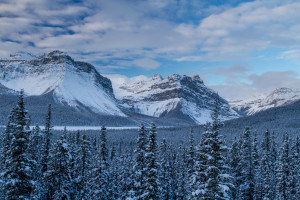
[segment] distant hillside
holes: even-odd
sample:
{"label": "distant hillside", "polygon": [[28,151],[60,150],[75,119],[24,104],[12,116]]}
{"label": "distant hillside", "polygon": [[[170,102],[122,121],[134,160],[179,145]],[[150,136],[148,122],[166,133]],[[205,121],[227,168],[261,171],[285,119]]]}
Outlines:
{"label": "distant hillside", "polygon": [[282,132],[282,131],[287,132],[293,134],[300,134],[300,100],[285,106],[276,107],[268,109],[264,111],[259,112],[250,116],[243,117],[225,122],[224,126],[224,130],[243,130],[243,128],[248,127],[254,130],[264,130],[269,129],[273,131]]}

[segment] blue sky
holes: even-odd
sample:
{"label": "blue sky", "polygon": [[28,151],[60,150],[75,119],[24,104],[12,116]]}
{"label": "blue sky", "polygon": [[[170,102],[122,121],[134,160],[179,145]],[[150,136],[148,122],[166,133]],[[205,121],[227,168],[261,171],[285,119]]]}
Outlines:
{"label": "blue sky", "polygon": [[25,51],[37,54],[45,53],[57,49],[66,52],[76,59],[93,63],[102,74],[108,74],[112,78],[121,78],[126,79],[139,75],[152,76],[157,73],[165,77],[174,73],[190,75],[199,74],[208,86],[216,90],[224,97],[231,100],[248,98],[258,93],[267,92],[279,87],[286,87],[299,88],[300,82],[299,76],[300,72],[300,2],[289,0],[282,1],[276,0],[239,1],[235,0],[145,0],[141,1],[133,0],[75,0],[71,1],[67,0],[52,1],[48,0],[1,0],[0,5],[0,57],[6,57],[15,52]]}

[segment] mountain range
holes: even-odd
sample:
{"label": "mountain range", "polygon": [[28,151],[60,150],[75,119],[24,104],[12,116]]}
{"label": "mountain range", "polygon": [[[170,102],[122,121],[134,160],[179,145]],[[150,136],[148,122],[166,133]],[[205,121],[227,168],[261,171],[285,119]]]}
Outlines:
{"label": "mountain range", "polygon": [[240,115],[245,116],[256,114],[256,113],[267,110],[271,108],[288,105],[300,100],[300,91],[295,89],[287,88],[278,88],[267,94],[263,94],[255,98],[255,97],[249,100],[232,101],[230,102],[229,103],[232,109],[239,113]]}
{"label": "mountain range", "polygon": [[97,125],[102,124],[112,126],[137,125],[142,122],[147,123],[153,121],[160,125],[172,126],[177,125],[203,124],[210,120],[211,113],[214,108],[215,98],[220,101],[220,117],[223,121],[238,118],[242,116],[251,115],[269,108],[288,104],[300,99],[300,92],[286,88],[280,88],[263,98],[247,101],[228,102],[214,91],[206,86],[199,75],[191,76],[174,74],[165,78],[158,74],[150,78],[145,77],[139,80],[122,84],[112,84],[111,80],[100,74],[93,65],[85,62],[76,61],[67,54],[58,50],[38,56],[23,52],[17,53],[5,59],[0,59],[0,104],[1,108],[0,120],[1,124],[5,124],[8,113],[15,103],[19,90],[24,89],[26,95],[25,99],[34,124],[43,122],[47,105],[52,103],[54,125]]}

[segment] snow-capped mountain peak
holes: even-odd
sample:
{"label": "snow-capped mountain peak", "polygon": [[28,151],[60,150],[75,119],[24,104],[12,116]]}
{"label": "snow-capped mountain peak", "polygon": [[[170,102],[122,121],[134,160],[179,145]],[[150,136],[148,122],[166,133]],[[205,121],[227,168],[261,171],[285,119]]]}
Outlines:
{"label": "snow-capped mountain peak", "polygon": [[236,101],[230,102],[230,106],[235,110],[239,112],[243,113],[247,115],[251,115],[261,111],[266,110],[270,108],[287,105],[295,102],[296,101],[300,100],[300,91],[295,89],[288,88],[282,87],[284,88],[278,88],[274,90],[268,94],[260,95],[259,97],[251,99],[252,100]]}
{"label": "snow-capped mountain peak", "polygon": [[171,75],[166,78],[161,78],[163,77],[157,74],[150,78],[131,83],[125,84],[121,86],[114,88],[117,98],[122,102],[122,106],[142,114],[157,117],[161,117],[173,115],[181,115],[186,116],[198,123],[202,124],[210,120],[210,115],[214,105],[214,98],[219,98],[221,102],[222,118],[227,119],[238,117],[238,115],[235,111],[231,110],[227,102],[222,98],[218,96],[218,94],[204,85],[202,80],[199,75],[191,77],[184,75],[175,74]]}
{"label": "snow-capped mountain peak", "polygon": [[95,112],[110,115],[125,116],[116,104],[110,80],[100,75],[94,67],[87,63],[75,61],[68,55],[66,53],[59,51],[53,51],[49,53],[39,56],[35,56],[31,54],[21,53],[23,54],[18,53],[6,60],[0,60],[0,83],[6,87],[17,91],[23,89],[27,95],[42,95],[53,91],[53,96],[55,100],[62,103],[77,108],[85,106]]}
{"label": "snow-capped mountain peak", "polygon": [[150,79],[155,80],[161,80],[159,81],[163,80],[163,78],[160,74],[156,74]]}

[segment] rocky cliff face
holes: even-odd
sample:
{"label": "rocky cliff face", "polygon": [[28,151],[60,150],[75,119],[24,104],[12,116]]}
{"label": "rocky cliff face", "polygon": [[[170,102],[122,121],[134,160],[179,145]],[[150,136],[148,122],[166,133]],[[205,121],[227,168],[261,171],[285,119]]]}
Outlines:
{"label": "rocky cliff face", "polygon": [[16,91],[24,89],[26,95],[33,96],[43,95],[52,92],[54,100],[62,104],[66,104],[72,107],[79,108],[84,107],[97,113],[108,115],[125,116],[123,112],[118,107],[115,100],[112,87],[110,80],[100,75],[94,67],[87,63],[74,61],[71,57],[64,53],[59,51],[53,51],[48,54],[36,56],[26,53],[21,53],[13,55],[9,58],[0,60],[0,83],[8,88]]}
{"label": "rocky cliff face", "polygon": [[255,98],[252,100],[236,101],[230,102],[230,104],[231,108],[240,113],[246,115],[252,115],[261,111],[268,110],[266,109],[282,106],[291,104],[299,100],[300,100],[300,91],[288,88],[280,88],[276,89],[270,93],[257,98]]}
{"label": "rocky cliff face", "polygon": [[210,121],[210,116],[214,106],[215,99],[218,98],[220,102],[221,111],[221,118],[224,120],[238,117],[239,115],[229,107],[227,101],[222,98],[214,91],[206,87],[201,79],[198,75],[191,77],[174,74],[164,79],[158,74],[150,78],[130,84],[126,84],[118,88],[115,88],[117,98],[122,102],[122,106],[142,114],[157,117],[164,117],[170,115],[183,115],[188,117],[200,124]]}
{"label": "rocky cliff face", "polygon": [[[80,112],[85,111],[95,113],[100,116],[112,116],[125,117],[129,116],[138,123],[142,120],[157,120],[163,122],[179,123],[184,121],[185,124],[202,124],[210,121],[211,113],[214,108],[215,99],[218,98],[220,103],[220,116],[222,120],[232,119],[240,116],[228,106],[227,101],[222,98],[214,91],[206,87],[201,79],[198,75],[191,77],[174,74],[164,79],[158,74],[150,78],[145,78],[135,82],[127,83],[113,90],[111,81],[99,74],[95,68],[90,64],[73,60],[70,56],[65,53],[58,51],[54,51],[47,54],[37,56],[27,53],[12,54],[10,58],[0,60],[0,92],[13,94],[17,91],[24,89],[25,93],[28,97],[37,97],[36,101],[41,102],[38,98],[43,99],[51,97],[47,102],[54,101],[57,105],[66,106],[66,109],[70,110],[69,106]],[[58,106],[61,111],[63,107]]]}

